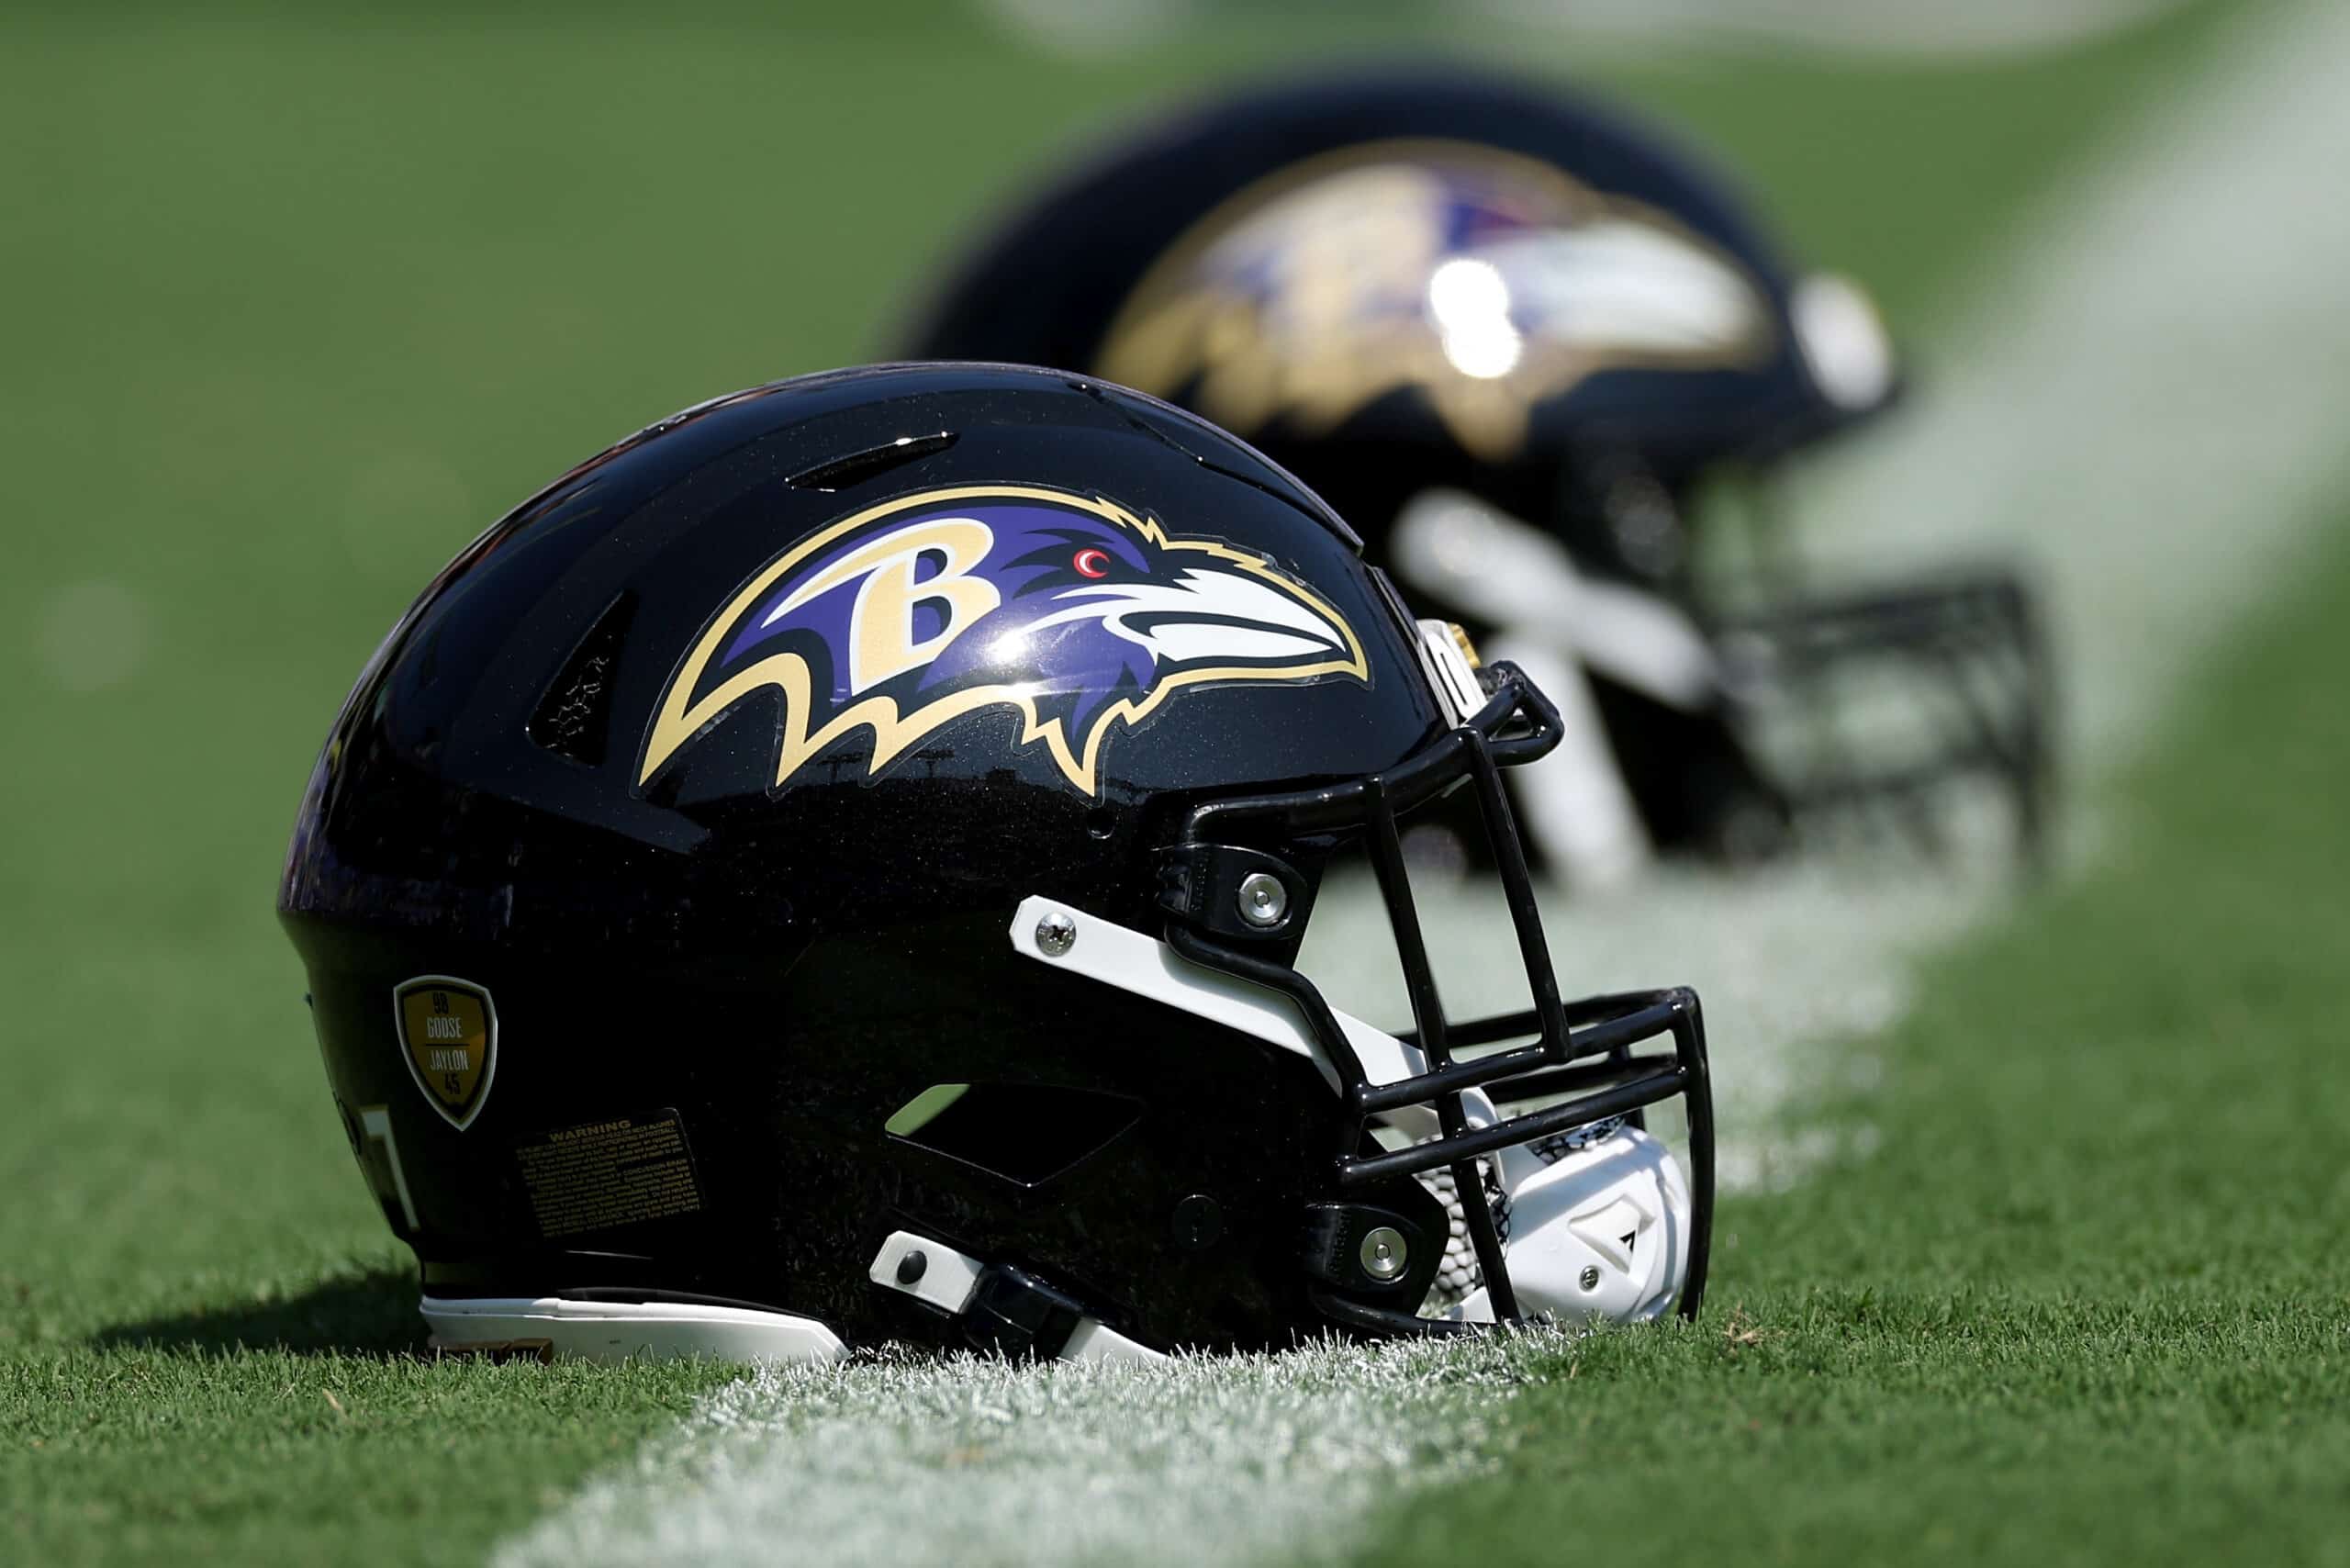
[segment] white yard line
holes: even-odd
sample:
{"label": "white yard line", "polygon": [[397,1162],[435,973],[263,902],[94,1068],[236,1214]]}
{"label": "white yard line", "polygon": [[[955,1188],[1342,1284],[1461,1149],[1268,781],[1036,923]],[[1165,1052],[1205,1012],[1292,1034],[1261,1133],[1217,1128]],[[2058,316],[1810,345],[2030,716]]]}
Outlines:
{"label": "white yard line", "polygon": [[2042,569],[2062,659],[2070,755],[2095,775],[2132,752],[2173,690],[2225,630],[2289,573],[2324,513],[2324,498],[2350,471],[2350,7],[2325,0],[2266,7],[2240,26],[2232,47],[2197,75],[2156,91],[2142,129],[2038,204],[1998,274],[1941,342],[1915,407],[1818,476],[1806,510],[1834,543],[1886,558],[1926,557],[1964,539],[2023,553]]}
{"label": "white yard line", "polygon": [[1272,1357],[1182,1358],[1168,1368],[1113,1363],[1020,1367],[967,1357],[943,1363],[911,1357],[848,1367],[798,1367],[762,1372],[711,1397],[691,1423],[498,1554],[499,1568],[576,1568],[585,1563],[779,1564],[936,1563],[963,1568],[1073,1562],[1317,1562],[1342,1557],[1400,1473],[1447,1481],[1490,1464],[1504,1439],[1495,1417],[1542,1361],[1568,1349],[1561,1335],[1361,1349],[1331,1344]]}
{"label": "white yard line", "polygon": [[[2127,755],[2215,636],[2290,568],[2339,471],[2350,379],[2350,204],[2340,196],[2350,156],[2350,6],[2310,0],[2248,19],[2225,55],[2149,106],[2143,124],[2050,200],[1944,347],[1907,428],[1879,433],[1812,487],[1809,522],[1852,553],[1929,552],[1963,538],[2028,549],[2046,577],[2062,638],[2076,758],[2094,776]],[[1186,1362],[1172,1372],[906,1362],[758,1374],[711,1396],[684,1428],[498,1552],[498,1568],[644,1562],[1225,1562],[1309,1561],[1347,1554],[1377,1492],[1442,1478],[1508,1437],[1501,1395],[1528,1370],[1521,1352],[1482,1340],[1464,1347]],[[1706,993],[1730,1126],[1781,1126],[1792,1094],[1850,1055],[1820,1051],[1820,1039],[1877,1028],[1903,1008],[1909,954],[1946,940],[1995,900],[1911,875],[1872,886],[1815,868],[1729,886],[1690,877],[1551,912],[1553,938],[1570,983],[1586,988],[1685,980]],[[1743,1145],[1731,1175],[1751,1182],[1801,1168],[1801,1141],[1777,1145],[1777,1169]],[[1431,925],[1451,961],[1474,962],[1465,921]]]}
{"label": "white yard line", "polygon": [[[1619,55],[1652,59],[1664,50],[1698,47],[1867,57],[1957,59],[2052,51],[2137,26],[2184,0],[1472,0],[1469,6],[1510,29],[1555,32],[1584,57],[1595,47]],[[1214,11],[1235,20],[1257,21],[1259,14],[1244,5],[1213,0],[982,0],[984,10],[1039,53],[1077,59],[1131,56],[1155,46],[1181,28],[1199,27]]]}
{"label": "white yard line", "polygon": [[1948,0],[1482,0],[1482,8],[1520,27],[1551,27],[1581,41],[1595,36],[1625,51],[1692,46],[1801,51],[1808,55],[1946,59],[2036,53],[2053,50],[2134,27],[2180,4],[2183,0],[1974,0],[1954,6]]}

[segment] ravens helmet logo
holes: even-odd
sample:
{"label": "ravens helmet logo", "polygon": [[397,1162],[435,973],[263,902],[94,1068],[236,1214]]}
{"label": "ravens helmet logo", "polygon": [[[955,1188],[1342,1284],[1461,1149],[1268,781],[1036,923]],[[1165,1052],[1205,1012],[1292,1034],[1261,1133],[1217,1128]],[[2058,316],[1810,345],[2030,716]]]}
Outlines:
{"label": "ravens helmet logo", "polygon": [[922,738],[965,713],[997,705],[1019,713],[1019,745],[1041,745],[1072,788],[1095,794],[1100,749],[1114,724],[1138,725],[1178,690],[1214,683],[1301,683],[1332,677],[1369,682],[1369,666],[1359,636],[1336,610],[1268,562],[1212,539],[1168,535],[1156,521],[1104,498],[1008,484],[927,491],[864,510],[819,531],[744,582],[697,641],[666,687],[643,746],[640,787],[739,700],[758,689],[780,690],[784,709],[774,778],[778,786],[832,743],[861,726],[875,737],[867,771],[877,774]]}

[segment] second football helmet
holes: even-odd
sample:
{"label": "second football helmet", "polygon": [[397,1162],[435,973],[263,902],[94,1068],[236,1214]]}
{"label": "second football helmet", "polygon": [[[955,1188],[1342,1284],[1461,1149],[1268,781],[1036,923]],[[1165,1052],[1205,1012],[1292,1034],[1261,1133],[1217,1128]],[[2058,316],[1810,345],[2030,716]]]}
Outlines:
{"label": "second football helmet", "polygon": [[[1722,541],[1694,536],[1702,487],[1724,476],[1748,479],[1887,405],[1899,385],[1893,350],[1866,296],[1843,278],[1791,269],[1725,185],[1655,133],[1558,90],[1471,70],[1396,69],[1284,81],[1207,103],[1119,140],[979,241],[900,347],[918,354],[1005,358],[1087,369],[1176,400],[1252,441],[1329,498],[1422,601],[1494,636],[1568,711],[1566,744],[1523,796],[1536,836],[1570,870],[1605,878],[1654,844],[1748,854],[1778,846],[1801,821],[1895,820],[1930,834],[1926,799],[1953,778],[1989,778],[2009,796],[2024,846],[2037,844],[2046,756],[2047,671],[2031,596],[2011,570],[1968,571],[1871,591],[1827,592],[1797,581],[1776,528],[1758,530],[1746,571],[1724,570]],[[1750,511],[1770,492],[1746,486]]]}

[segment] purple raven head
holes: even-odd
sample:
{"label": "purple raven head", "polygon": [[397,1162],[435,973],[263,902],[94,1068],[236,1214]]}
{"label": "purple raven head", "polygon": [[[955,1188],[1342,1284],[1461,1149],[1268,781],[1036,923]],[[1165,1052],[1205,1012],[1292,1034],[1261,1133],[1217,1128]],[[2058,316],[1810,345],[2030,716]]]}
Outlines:
{"label": "purple raven head", "polygon": [[1244,436],[1284,417],[1304,435],[1329,430],[1398,387],[1413,387],[1457,442],[1487,461],[1514,458],[1527,438],[1531,410],[1600,372],[1622,368],[1704,371],[1758,367],[1774,349],[1772,307],[1738,259],[1642,204],[1597,192],[1543,160],[1482,146],[1373,142],[1305,162],[1218,207],[1175,244],[1128,300],[1109,330],[1098,368],[1111,380],[1180,400]]}
{"label": "purple raven head", "polygon": [[770,686],[782,691],[785,713],[776,778],[778,784],[834,741],[860,725],[873,732],[873,772],[954,718],[985,706],[1004,706],[1022,716],[1019,744],[1043,744],[1072,786],[1095,793],[1100,745],[1115,721],[1137,724],[1178,689],[1212,682],[1300,682],[1328,677],[1369,678],[1361,643],[1337,610],[1268,563],[1214,540],[1167,536],[1157,524],[1104,499],[1022,486],[980,486],[926,492],[867,510],[819,531],[746,582],[699,638],[666,689],[647,738],[640,781],[649,781],[669,758],[741,697]]}

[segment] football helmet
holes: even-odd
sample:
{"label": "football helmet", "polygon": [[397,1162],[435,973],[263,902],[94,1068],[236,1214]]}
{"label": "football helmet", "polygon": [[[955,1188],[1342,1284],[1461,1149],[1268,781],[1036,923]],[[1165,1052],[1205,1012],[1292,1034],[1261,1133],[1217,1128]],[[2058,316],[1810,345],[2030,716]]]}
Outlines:
{"label": "football helmet", "polygon": [[1794,841],[1800,827],[1890,822],[1930,843],[1944,818],[1932,799],[1953,780],[1987,779],[2012,805],[2019,843],[2039,845],[2049,679],[2031,596],[2015,572],[1995,566],[1859,591],[1826,591],[1798,571],[1763,483],[1725,486],[1764,527],[1693,532],[1703,490],[1768,476],[1784,458],[1886,408],[1900,385],[1893,351],[1865,294],[1843,278],[1790,268],[1723,182],[1644,128],[1555,88],[1449,67],[1376,70],[1281,82],[1209,103],[1143,129],[1057,182],[975,247],[899,345],[909,353],[1013,359],[1085,369],[1180,402],[1248,439],[1325,495],[1425,607],[1462,621],[1535,675],[1568,720],[1557,756],[1516,780],[1533,838],[1569,873],[1606,881],[1662,846],[1753,856]]}
{"label": "football helmet", "polygon": [[[659,423],[575,469],[492,527],[434,578],[368,664],[333,726],[302,802],[280,890],[343,1126],[391,1228],[415,1250],[433,1338],[449,1349],[817,1358],[890,1340],[1071,1358],[1286,1344],[1313,1334],[1442,1334],[1489,1322],[1694,1314],[1705,1289],[1714,1157],[1704,1028],[1686,989],[1561,1001],[1500,775],[1554,743],[1556,710],[1517,669],[1475,662],[1451,627],[1415,621],[1339,517],[1279,467],[1196,417],[1106,384],[1018,366],[905,364],[818,375],[721,398]],[[1441,998],[1398,843],[1413,816],[1449,795],[1472,801],[1490,830],[1497,933],[1526,978],[1527,1009],[1464,1021]],[[1386,1028],[1340,1011],[1298,956],[1333,856],[1369,857],[1411,1014]]]}

